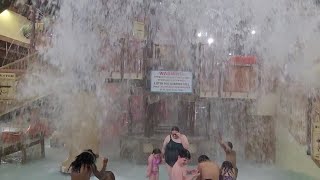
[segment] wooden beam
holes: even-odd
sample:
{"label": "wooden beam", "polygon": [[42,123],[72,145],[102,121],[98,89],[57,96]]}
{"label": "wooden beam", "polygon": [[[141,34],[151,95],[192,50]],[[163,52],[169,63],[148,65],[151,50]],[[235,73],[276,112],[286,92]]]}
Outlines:
{"label": "wooden beam", "polygon": [[26,70],[16,69],[0,69],[0,72],[3,73],[14,73],[18,76],[21,75],[26,72]]}
{"label": "wooden beam", "polygon": [[20,42],[20,41],[12,39],[8,37],[6,37],[2,35],[0,35],[0,40],[10,43],[20,46],[24,47],[28,49],[29,49],[29,43]]}
{"label": "wooden beam", "polygon": [[9,108],[2,112],[0,112],[0,117],[11,112],[19,109],[26,106],[29,106],[36,101],[37,101],[50,95],[48,94],[46,94],[46,95],[34,97],[34,98],[24,100],[20,101],[16,101],[15,100],[16,104],[11,104],[13,105],[9,107]]}
{"label": "wooden beam", "polygon": [[21,52],[9,49],[9,50],[3,47],[0,47],[0,50],[2,50],[10,53],[17,54],[21,55],[26,56],[29,54],[27,53],[21,53]]}
{"label": "wooden beam", "polygon": [[6,58],[4,58],[0,56],[0,67],[7,64],[14,62],[14,59]]}
{"label": "wooden beam", "polygon": [[17,57],[20,55],[13,54],[15,55],[10,55],[6,57],[4,57],[6,56],[1,53],[3,51],[0,51],[0,57],[1,59],[6,61],[7,62],[14,62],[14,61],[22,58]]}

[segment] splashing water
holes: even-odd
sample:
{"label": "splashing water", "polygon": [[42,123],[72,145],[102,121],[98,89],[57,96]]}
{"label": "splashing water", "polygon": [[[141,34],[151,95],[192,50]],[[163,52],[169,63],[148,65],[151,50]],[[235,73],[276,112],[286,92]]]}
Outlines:
{"label": "splashing water", "polygon": [[[319,72],[315,65],[320,56],[320,52],[316,49],[320,46],[319,21],[320,8],[316,1],[306,0],[234,0],[134,0],[80,0],[76,1],[64,0],[61,5],[58,16],[53,27],[54,36],[51,47],[39,50],[45,60],[58,72],[46,71],[36,71],[35,69],[26,75],[23,86],[19,90],[19,96],[23,98],[38,94],[52,94],[57,99],[49,101],[55,108],[46,111],[59,115],[54,122],[58,129],[66,125],[70,119],[81,116],[81,109],[77,106],[73,106],[73,96],[82,90],[95,95],[92,107],[100,107],[97,111],[91,109],[101,125],[106,121],[110,121],[110,117],[121,111],[119,99],[115,99],[106,88],[106,74],[99,69],[103,64],[111,68],[115,58],[122,53],[121,38],[132,37],[133,23],[136,19],[143,19],[147,25],[148,33],[144,46],[149,47],[152,42],[171,45],[172,49],[163,65],[166,69],[196,71],[196,63],[194,62],[192,45],[201,42],[210,45],[203,63],[208,65],[213,61],[221,64],[228,59],[229,55],[257,55],[263,67],[262,75],[263,83],[261,91],[265,91],[270,84],[266,79],[281,79],[284,75],[302,83],[305,92],[309,92],[320,85],[317,76]],[[223,103],[218,101],[214,107],[214,117],[227,120],[213,125],[222,130],[227,137],[233,137],[235,126],[240,129],[245,129],[246,125],[242,123],[234,124],[233,119],[246,119],[247,117],[239,117],[245,110],[242,102]],[[128,81],[123,87],[123,99],[127,98],[132,85]],[[234,144],[239,150],[243,145],[241,141]],[[271,177],[263,173],[256,176],[262,176]],[[140,169],[132,173],[137,174],[142,170]],[[244,152],[239,152],[240,160]],[[240,179],[244,179],[241,174],[246,173],[240,173]],[[250,168],[245,171],[251,173]],[[218,159],[222,159],[222,154]]]}

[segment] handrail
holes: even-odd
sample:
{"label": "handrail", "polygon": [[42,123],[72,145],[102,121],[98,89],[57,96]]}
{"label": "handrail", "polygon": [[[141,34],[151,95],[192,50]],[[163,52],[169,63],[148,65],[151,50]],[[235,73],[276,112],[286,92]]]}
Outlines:
{"label": "handrail", "polygon": [[33,98],[24,99],[26,100],[17,101],[14,103],[10,105],[9,105],[3,109],[2,108],[2,112],[0,112],[0,117],[11,112],[19,109],[26,106],[29,106],[31,103],[46,97],[50,95],[50,93],[47,93],[47,94],[31,97]]}
{"label": "handrail", "polygon": [[37,60],[38,54],[36,53],[29,55],[21,59],[17,60],[13,62],[0,67],[0,70],[7,69],[25,70],[27,69],[29,64],[36,60]]}

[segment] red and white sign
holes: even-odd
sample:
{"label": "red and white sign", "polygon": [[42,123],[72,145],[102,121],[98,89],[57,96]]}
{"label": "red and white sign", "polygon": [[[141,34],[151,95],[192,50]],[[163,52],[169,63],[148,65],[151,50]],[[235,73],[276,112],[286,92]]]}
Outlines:
{"label": "red and white sign", "polygon": [[193,92],[192,87],[192,81],[193,77],[192,72],[172,71],[151,71],[151,92],[175,93],[191,93]]}

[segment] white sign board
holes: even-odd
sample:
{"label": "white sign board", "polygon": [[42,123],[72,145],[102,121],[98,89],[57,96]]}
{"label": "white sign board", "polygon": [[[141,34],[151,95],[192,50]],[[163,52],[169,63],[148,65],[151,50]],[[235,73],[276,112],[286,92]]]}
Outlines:
{"label": "white sign board", "polygon": [[0,73],[0,99],[2,100],[13,99],[15,95],[16,83],[16,74],[14,73]]}
{"label": "white sign board", "polygon": [[175,93],[192,93],[192,81],[193,77],[192,72],[172,71],[151,71],[151,92]]}

